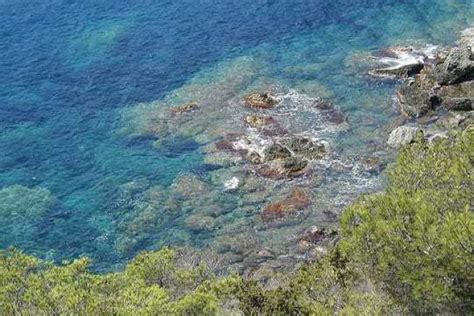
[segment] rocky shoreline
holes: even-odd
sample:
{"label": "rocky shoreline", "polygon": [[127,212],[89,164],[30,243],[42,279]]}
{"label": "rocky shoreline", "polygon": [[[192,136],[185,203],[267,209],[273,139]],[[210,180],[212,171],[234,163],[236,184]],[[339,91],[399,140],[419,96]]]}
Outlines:
{"label": "rocky shoreline", "polygon": [[474,89],[474,28],[470,28],[463,31],[456,46],[452,47],[432,47],[424,50],[411,47],[392,47],[384,50],[386,56],[381,58],[382,63],[390,62],[392,66],[379,68],[369,71],[370,75],[378,77],[395,78],[403,81],[401,85],[396,92],[395,99],[400,112],[404,116],[399,120],[406,125],[399,126],[392,131],[388,140],[388,145],[397,148],[414,140],[420,133],[429,140],[439,137],[444,137],[450,129],[469,125],[473,119]]}

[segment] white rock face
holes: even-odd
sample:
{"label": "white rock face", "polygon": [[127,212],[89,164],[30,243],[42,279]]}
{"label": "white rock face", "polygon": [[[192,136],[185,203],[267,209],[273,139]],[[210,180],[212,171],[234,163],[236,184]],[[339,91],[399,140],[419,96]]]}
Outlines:
{"label": "white rock face", "polygon": [[474,27],[472,27],[467,29],[462,32],[460,37],[459,44],[462,46],[469,46],[471,47],[471,51],[474,52]]}
{"label": "white rock face", "polygon": [[394,148],[398,148],[404,145],[408,144],[414,140],[416,136],[419,131],[423,131],[420,128],[407,126],[400,126],[392,131],[387,142],[389,146]]}

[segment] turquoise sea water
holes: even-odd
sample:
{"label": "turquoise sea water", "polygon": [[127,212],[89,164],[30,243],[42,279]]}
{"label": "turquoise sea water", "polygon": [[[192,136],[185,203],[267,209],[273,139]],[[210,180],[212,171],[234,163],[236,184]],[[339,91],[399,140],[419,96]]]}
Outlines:
{"label": "turquoise sea water", "polygon": [[[397,82],[375,80],[367,76],[362,59],[380,48],[396,45],[452,44],[460,31],[474,22],[473,0],[403,1],[341,1],[271,0],[260,1],[187,1],[81,1],[0,1],[0,200],[0,247],[14,246],[44,258],[59,260],[86,255],[93,258],[97,269],[113,269],[144,249],[154,249],[164,245],[184,245],[212,250],[229,257],[229,262],[246,267],[262,263],[254,255],[263,249],[271,254],[272,267],[278,267],[305,257],[305,253],[294,250],[302,232],[312,225],[331,226],[344,206],[363,192],[371,192],[381,187],[380,173],[364,169],[364,161],[375,158],[389,164],[394,154],[384,146],[389,124],[398,115],[391,98]],[[229,133],[254,133],[242,124],[242,116],[251,113],[238,104],[245,94],[259,89],[272,89],[285,101],[270,114],[280,120],[292,133],[312,135],[326,141],[331,149],[331,158],[314,168],[316,175],[298,179],[274,181],[257,178],[248,165],[229,162],[233,157],[220,157],[212,147],[212,143]],[[302,215],[276,225],[263,223],[259,214],[264,206],[287,195],[295,187],[303,187],[311,197],[312,205]],[[333,126],[317,112],[308,111],[308,105],[318,99],[330,100],[348,119],[342,126]],[[204,106],[196,113],[173,121],[168,108],[187,102],[197,102]],[[244,187],[236,191],[225,191],[225,183],[236,176]]]}

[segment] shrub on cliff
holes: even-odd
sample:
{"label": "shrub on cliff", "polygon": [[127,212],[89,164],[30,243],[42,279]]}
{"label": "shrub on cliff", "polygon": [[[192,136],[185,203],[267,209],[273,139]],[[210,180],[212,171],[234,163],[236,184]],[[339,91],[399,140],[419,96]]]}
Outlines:
{"label": "shrub on cliff", "polygon": [[23,254],[13,249],[0,253],[0,314],[5,315],[21,314],[60,315],[92,314],[97,315],[168,315],[172,314],[183,315],[207,315],[216,313],[219,308],[225,308],[219,303],[225,303],[230,291],[239,282],[239,278],[232,277],[216,280],[209,276],[203,281],[203,267],[188,269],[178,268],[175,263],[175,252],[165,248],[159,251],[143,253],[129,263],[123,272],[104,274],[93,274],[88,270],[89,260],[84,258],[57,266]]}
{"label": "shrub on cliff", "polygon": [[474,218],[472,210],[474,148],[474,128],[469,128],[455,138],[439,140],[429,145],[421,140],[401,150],[395,166],[389,171],[389,185],[385,193],[364,197],[344,213],[341,220],[342,240],[338,246],[342,253],[366,274],[373,276],[396,301],[410,308],[414,312],[456,312],[465,311],[472,306],[474,267],[473,247],[474,243]]}

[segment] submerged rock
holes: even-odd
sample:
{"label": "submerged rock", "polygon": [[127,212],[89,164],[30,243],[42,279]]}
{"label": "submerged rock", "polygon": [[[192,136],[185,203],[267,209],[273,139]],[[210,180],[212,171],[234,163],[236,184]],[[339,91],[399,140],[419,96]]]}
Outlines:
{"label": "submerged rock", "polygon": [[198,109],[199,109],[199,105],[196,103],[186,103],[188,104],[184,104],[177,107],[171,108],[171,113],[176,114],[180,114],[194,111]]}
{"label": "submerged rock", "polygon": [[401,126],[392,131],[387,142],[388,145],[394,148],[397,148],[415,141],[419,133],[423,134],[423,132],[420,128],[416,127],[405,126]]}
{"label": "submerged rock", "polygon": [[19,225],[21,221],[27,221],[37,219],[44,215],[49,208],[55,203],[55,199],[49,190],[40,187],[30,188],[20,185],[14,185],[0,189],[0,223],[10,222],[14,223],[17,220]]}
{"label": "submerged rock", "polygon": [[275,202],[271,203],[264,208],[261,214],[262,220],[266,222],[281,218],[295,213],[307,207],[311,204],[311,201],[307,194],[301,189],[294,189],[288,197],[280,201]]}
{"label": "submerged rock", "polygon": [[303,170],[308,164],[308,162],[298,157],[289,157],[283,161],[282,168],[282,169],[286,174],[290,175],[295,174]]}
{"label": "submerged rock", "polygon": [[172,190],[180,195],[185,198],[192,198],[197,197],[209,192],[209,187],[206,183],[201,180],[196,176],[192,175],[183,175],[178,177],[172,185]]}
{"label": "submerged rock", "polygon": [[290,177],[294,177],[301,176],[305,171],[306,166],[308,165],[308,161],[303,159],[299,157],[289,157],[283,160],[276,160],[257,169],[257,174],[261,176],[273,179],[280,179]]}
{"label": "submerged rock", "polygon": [[213,217],[204,215],[192,215],[188,217],[187,217],[185,221],[185,223],[186,227],[195,232],[211,231],[214,227],[215,220]]}
{"label": "submerged rock", "polygon": [[248,107],[255,108],[266,109],[274,107],[278,102],[278,100],[273,96],[268,93],[264,92],[265,93],[253,93],[245,97],[245,103]]}
{"label": "submerged rock", "polygon": [[292,137],[287,137],[277,140],[272,144],[265,149],[263,153],[266,161],[272,161],[278,159],[285,159],[290,157],[297,156],[304,158],[308,160],[314,160],[323,158],[326,154],[327,150],[325,146],[322,142],[312,140],[308,138],[299,136],[294,136]]}

